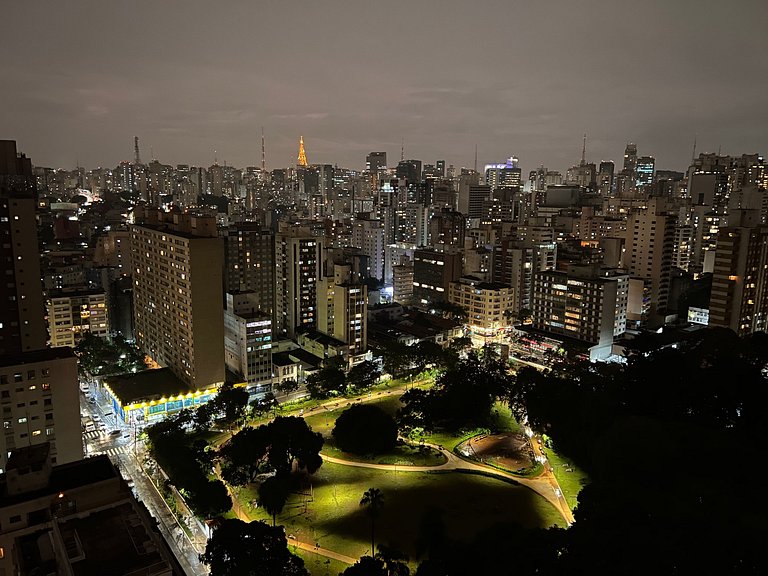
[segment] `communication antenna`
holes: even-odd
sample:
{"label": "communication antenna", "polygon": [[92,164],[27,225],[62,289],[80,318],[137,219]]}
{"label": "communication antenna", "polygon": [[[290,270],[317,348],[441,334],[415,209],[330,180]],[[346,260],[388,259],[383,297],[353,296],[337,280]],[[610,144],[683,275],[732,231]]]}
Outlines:
{"label": "communication antenna", "polygon": [[134,163],[138,165],[141,164],[140,154],[139,147],[139,140],[138,136],[134,136]]}
{"label": "communication antenna", "polygon": [[262,174],[266,174],[266,164],[265,147],[265,143],[264,130],[262,125],[261,130],[261,164]]}

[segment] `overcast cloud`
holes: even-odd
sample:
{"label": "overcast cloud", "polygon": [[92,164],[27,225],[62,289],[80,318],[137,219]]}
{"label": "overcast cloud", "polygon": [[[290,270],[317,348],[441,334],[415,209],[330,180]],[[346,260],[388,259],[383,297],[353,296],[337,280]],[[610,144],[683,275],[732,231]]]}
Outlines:
{"label": "overcast cloud", "polygon": [[366,152],[384,150],[395,165],[404,139],[406,157],[471,167],[477,144],[480,165],[517,154],[525,171],[542,164],[562,171],[580,159],[582,134],[588,132],[588,160],[620,159],[627,140],[637,142],[639,155],[656,155],[658,169],[686,169],[696,134],[699,150],[736,154],[766,152],[768,85],[768,0],[651,0],[535,0],[524,1],[460,0],[170,1],[23,1],[3,3],[0,42],[0,138],[15,139],[35,164],[55,167],[112,166],[133,156],[133,135],[139,136],[145,162],[153,155],[162,162],[210,166],[214,158],[239,166],[260,164],[261,126],[266,134],[268,168],[295,164],[299,134],[304,136],[309,161],[362,169]]}

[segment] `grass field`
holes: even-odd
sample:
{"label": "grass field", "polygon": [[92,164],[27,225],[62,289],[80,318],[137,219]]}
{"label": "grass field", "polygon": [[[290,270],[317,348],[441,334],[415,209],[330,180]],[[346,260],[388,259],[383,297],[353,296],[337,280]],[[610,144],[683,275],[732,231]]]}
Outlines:
{"label": "grass field", "polygon": [[[543,451],[547,457],[553,469],[554,474],[563,492],[563,494],[569,506],[573,509],[576,507],[578,494],[583,486],[588,482],[588,476],[568,460],[562,457],[550,448],[543,447]],[[573,470],[568,473],[568,469]]]}
{"label": "grass field", "polygon": [[[385,504],[377,524],[377,541],[394,545],[414,559],[421,520],[431,509],[441,509],[448,534],[457,539],[468,539],[480,530],[502,521],[516,521],[525,527],[544,527],[563,524],[559,514],[542,498],[528,489],[486,477],[454,473],[438,474],[365,469],[325,463],[312,478],[303,495],[295,494],[290,497],[285,509],[278,517],[278,523],[285,525],[287,533],[310,542],[319,542],[320,546],[357,558],[370,550],[370,520],[358,504],[364,491],[373,486],[383,491]],[[252,517],[271,522],[271,518],[261,509],[248,508]],[[240,490],[240,502],[256,499],[255,489]]]}
{"label": "grass field", "polygon": [[337,560],[326,558],[322,556],[290,546],[289,547],[290,551],[303,559],[307,569],[312,576],[337,576],[346,569],[348,565]]}

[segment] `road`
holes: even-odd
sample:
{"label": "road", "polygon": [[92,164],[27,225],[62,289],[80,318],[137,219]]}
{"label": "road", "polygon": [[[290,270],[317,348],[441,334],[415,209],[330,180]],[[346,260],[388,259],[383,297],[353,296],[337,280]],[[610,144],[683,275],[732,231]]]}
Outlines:
{"label": "road", "polygon": [[134,438],[135,431],[115,418],[105,396],[92,386],[87,394],[81,391],[80,399],[82,415],[90,416],[96,422],[101,422],[104,429],[84,432],[84,451],[86,456],[105,454],[110,458],[123,477],[130,483],[137,500],[143,503],[156,522],[159,530],[188,576],[206,576],[210,571],[198,560],[198,554],[203,551],[207,537],[195,522],[191,522],[192,540],[181,527],[162,496],[142,468],[142,462],[144,458],[143,445]]}

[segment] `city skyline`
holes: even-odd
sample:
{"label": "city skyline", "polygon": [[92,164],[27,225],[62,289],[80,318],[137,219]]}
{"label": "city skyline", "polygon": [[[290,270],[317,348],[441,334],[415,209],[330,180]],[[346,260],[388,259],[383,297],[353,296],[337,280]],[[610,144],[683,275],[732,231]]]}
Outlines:
{"label": "city skyline", "polygon": [[[214,158],[235,166],[261,165],[261,127],[265,130],[268,168],[295,165],[299,135],[305,138],[308,161],[361,169],[368,151],[385,151],[394,166],[404,143],[405,157],[472,167],[477,146],[479,167],[516,154],[526,172],[542,164],[559,172],[580,161],[582,134],[588,133],[587,160],[619,162],[627,140],[638,144],[639,155],[655,155],[658,169],[685,170],[696,138],[698,152],[762,152],[767,123],[761,110],[768,80],[753,71],[765,68],[768,41],[758,27],[768,9],[762,2],[744,2],[738,13],[713,2],[698,3],[695,11],[658,2],[629,7],[596,0],[585,7],[563,2],[511,9],[502,2],[486,2],[479,9],[458,2],[390,3],[386,7],[286,4],[259,11],[249,3],[232,3],[215,18],[203,3],[189,3],[182,12],[172,5],[109,5],[81,2],[65,7],[22,4],[6,7],[5,14],[16,24],[0,42],[9,57],[0,64],[3,76],[14,80],[0,96],[5,130],[38,165],[58,168],[112,166],[133,158],[133,136],[140,136],[144,162],[154,157],[168,164],[212,165]],[[721,41],[724,30],[740,30]]]}

